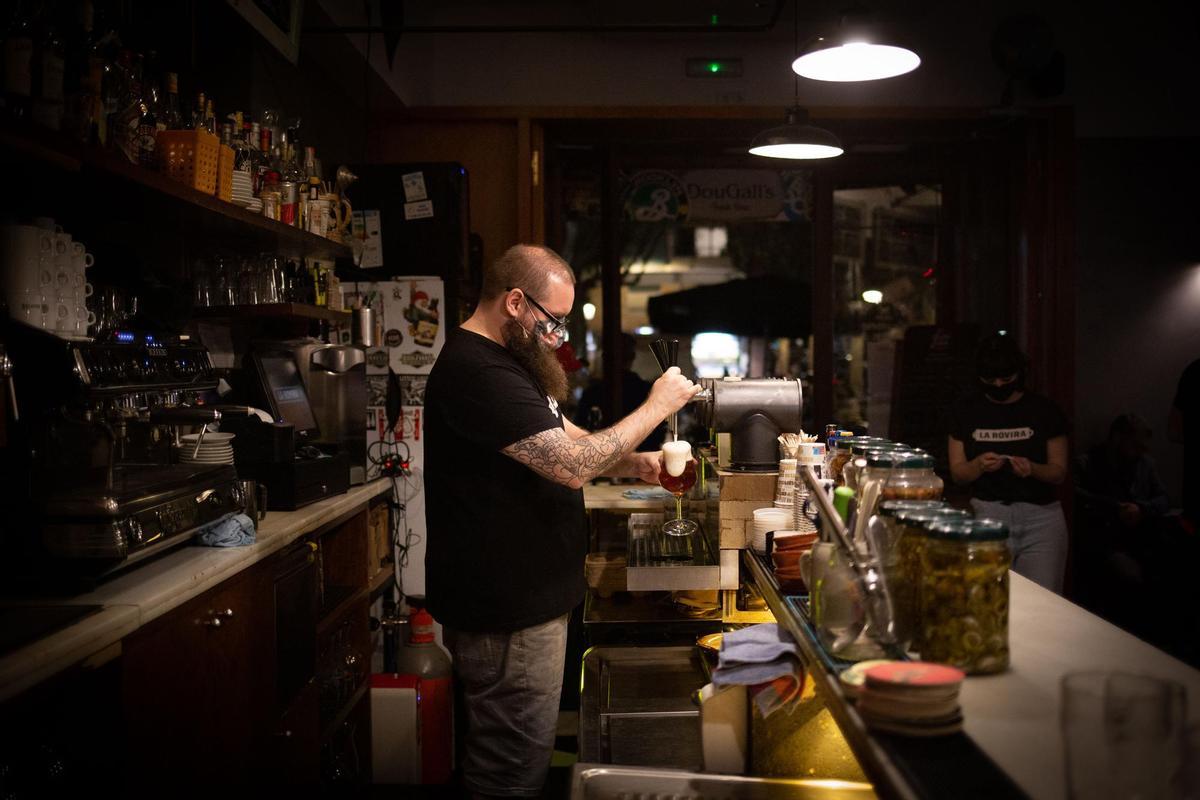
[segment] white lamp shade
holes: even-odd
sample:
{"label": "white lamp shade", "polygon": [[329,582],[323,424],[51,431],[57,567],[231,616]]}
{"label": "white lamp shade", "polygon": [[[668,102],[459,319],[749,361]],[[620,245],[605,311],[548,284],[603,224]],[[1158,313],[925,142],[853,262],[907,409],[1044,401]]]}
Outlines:
{"label": "white lamp shade", "polygon": [[858,41],[824,46],[820,45],[796,58],[791,67],[796,74],[809,79],[836,82],[850,82],[876,80],[898,76],[915,70],[921,62],[919,56],[913,51],[903,47]]}

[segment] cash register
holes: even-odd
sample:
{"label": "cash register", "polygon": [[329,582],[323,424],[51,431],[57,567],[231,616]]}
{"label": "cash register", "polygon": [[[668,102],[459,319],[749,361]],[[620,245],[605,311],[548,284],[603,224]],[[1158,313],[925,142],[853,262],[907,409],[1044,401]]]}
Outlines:
{"label": "cash register", "polygon": [[348,455],[334,445],[316,444],[320,431],[297,364],[289,349],[257,348],[247,355],[245,367],[248,393],[253,403],[269,411],[274,422],[265,422],[253,415],[238,418],[226,417],[221,430],[235,433],[234,443],[235,463],[239,476],[255,480],[267,486],[268,507],[272,510],[294,510],[333,495],[344,493],[349,487]]}

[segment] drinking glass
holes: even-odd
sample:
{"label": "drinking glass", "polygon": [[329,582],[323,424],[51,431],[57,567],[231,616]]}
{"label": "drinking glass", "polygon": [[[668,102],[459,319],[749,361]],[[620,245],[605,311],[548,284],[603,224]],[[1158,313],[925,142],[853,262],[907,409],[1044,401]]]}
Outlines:
{"label": "drinking glass", "polygon": [[1085,671],[1065,674],[1061,682],[1061,724],[1066,767],[1067,795],[1074,800],[1097,800],[1133,798],[1156,800],[1177,797],[1182,785],[1185,754],[1186,689],[1176,682],[1124,672]]}
{"label": "drinking glass", "polygon": [[673,536],[689,536],[698,531],[698,525],[695,521],[682,518],[682,498],[696,483],[696,462],[688,442],[677,442],[664,443],[664,451],[660,467],[659,479],[660,485],[674,495],[676,506],[676,517],[663,525],[663,532]]}

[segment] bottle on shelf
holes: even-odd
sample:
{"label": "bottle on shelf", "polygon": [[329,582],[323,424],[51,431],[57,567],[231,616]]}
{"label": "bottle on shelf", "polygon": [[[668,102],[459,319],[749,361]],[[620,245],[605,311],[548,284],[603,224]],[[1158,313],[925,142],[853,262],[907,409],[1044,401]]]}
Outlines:
{"label": "bottle on shelf", "polygon": [[64,44],[47,8],[39,18],[35,28],[35,47],[32,62],[33,94],[31,120],[37,124],[52,130],[60,130],[62,126],[65,59]]}
{"label": "bottle on shelf", "polygon": [[183,128],[183,119],[180,109],[178,93],[178,77],[176,72],[167,72],[165,76],[166,82],[166,93],[162,113],[158,120],[159,130],[177,130]]}
{"label": "bottle on shelf", "polygon": [[3,93],[4,115],[12,119],[29,120],[32,110],[34,35],[32,20],[29,12],[30,4],[17,3],[12,11],[4,36],[3,57]]}
{"label": "bottle on shelf", "polygon": [[138,149],[138,161],[141,165],[152,169],[157,166],[156,153],[156,137],[159,129],[158,120],[161,93],[158,87],[157,72],[157,59],[154,51],[150,51],[142,66],[142,97],[140,107],[140,115],[137,129]]}
{"label": "bottle on shelf", "polygon": [[124,156],[129,162],[135,164],[139,162],[139,146],[138,129],[142,113],[140,62],[129,49],[123,49],[118,56],[117,67],[118,76],[113,89],[119,88],[120,92],[115,102],[116,109],[109,118],[109,147]]}

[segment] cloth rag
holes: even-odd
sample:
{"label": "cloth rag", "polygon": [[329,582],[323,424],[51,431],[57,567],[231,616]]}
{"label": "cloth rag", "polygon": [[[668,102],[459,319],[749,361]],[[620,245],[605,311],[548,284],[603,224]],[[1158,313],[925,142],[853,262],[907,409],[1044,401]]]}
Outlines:
{"label": "cloth rag", "polygon": [[253,544],[256,540],[256,529],[253,521],[246,514],[236,514],[224,517],[206,526],[197,532],[195,536],[195,542],[200,545],[214,547],[235,547]]}
{"label": "cloth rag", "polygon": [[651,488],[634,488],[628,489],[622,492],[622,497],[634,500],[646,500],[663,499],[673,497],[671,493],[660,487],[653,487]]}
{"label": "cloth rag", "polygon": [[805,675],[798,657],[797,646],[788,633],[774,623],[763,623],[723,634],[717,669],[713,672],[712,681],[715,686],[744,685],[750,686],[755,704],[764,718],[800,696],[804,685]]}

